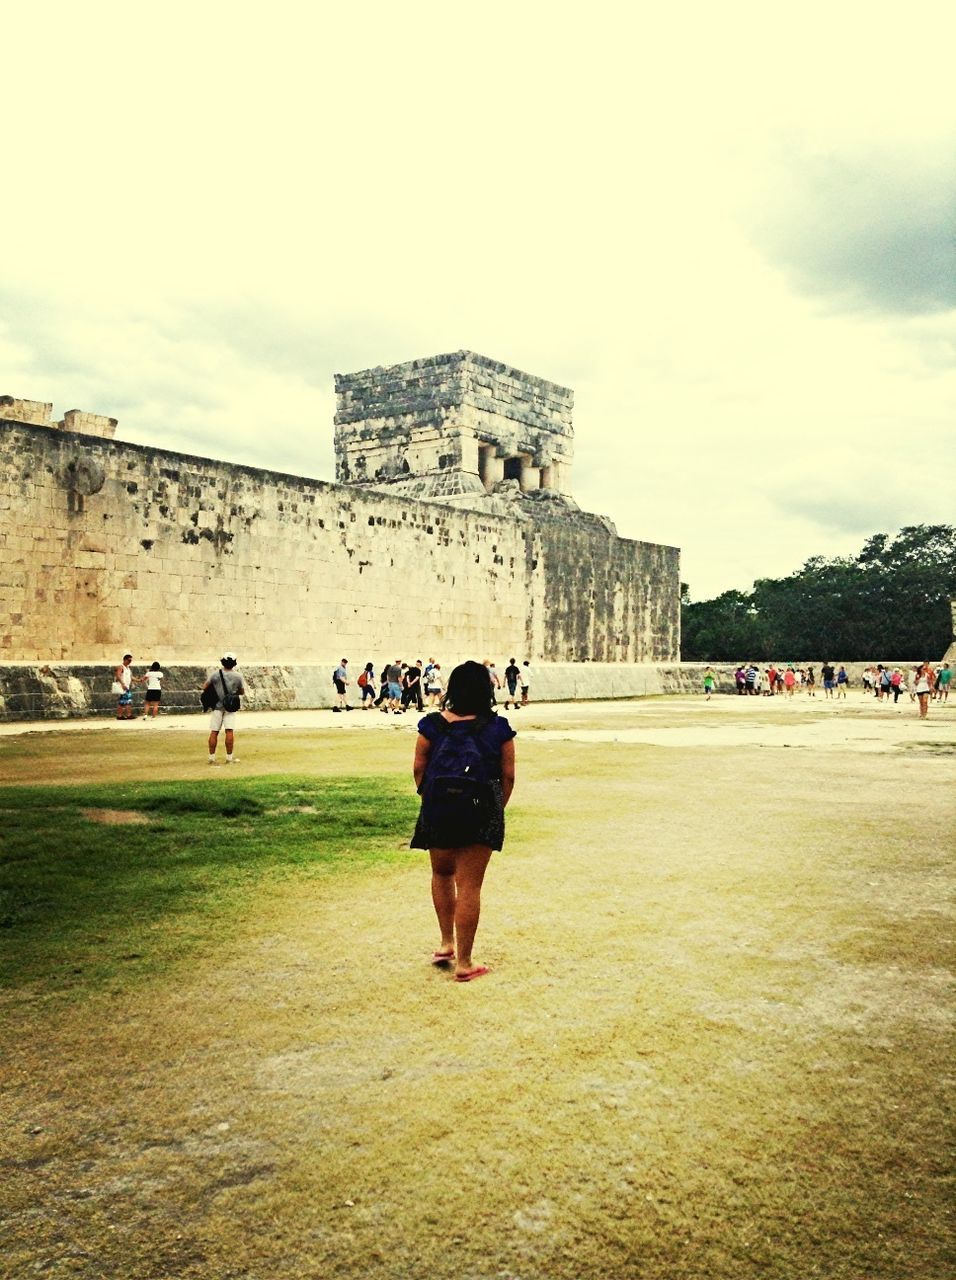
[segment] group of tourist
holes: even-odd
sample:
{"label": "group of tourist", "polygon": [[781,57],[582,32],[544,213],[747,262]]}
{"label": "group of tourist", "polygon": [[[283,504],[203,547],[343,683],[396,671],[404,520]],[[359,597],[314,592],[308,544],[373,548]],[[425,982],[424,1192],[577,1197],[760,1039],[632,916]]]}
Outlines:
{"label": "group of tourist", "polygon": [[[426,664],[420,658],[411,664],[398,659],[381,663],[377,675],[373,662],[367,662],[355,682],[361,693],[361,708],[366,711],[378,709],[384,714],[405,714],[413,704],[420,713],[427,706],[433,709],[440,706],[447,689],[440,662],[431,657]],[[503,704],[505,708],[527,706],[530,698],[531,664],[526,660],[520,668],[513,657],[500,675],[494,663],[487,659],[483,664],[490,684],[492,706],[497,705],[500,693],[504,692]],[[348,691],[352,681],[347,658],[342,658],[332,677],[336,700],[333,712],[341,713],[354,709],[348,701]]]}
{"label": "group of tourist", "polygon": [[[817,683],[813,666],[799,667],[794,664],[778,665],[771,662],[764,670],[752,662],[738,665],[734,673],[736,693],[742,696],[772,696],[783,695],[791,697],[803,691],[815,698]],[[825,696],[830,697],[845,697],[850,680],[843,664],[837,669],[828,661],[822,665],[820,674]],[[708,667],[704,674],[704,688],[708,699],[717,689],[717,677],[712,667]]]}
{"label": "group of tourist", "polygon": [[132,687],[135,682],[146,686],[145,691],[143,719],[153,718],[157,716],[161,699],[161,691],[164,674],[158,661],[154,661],[142,676],[134,676],[131,669],[132,655],[127,653],[123,657],[121,664],[114,669],[112,692],[117,697],[116,720],[130,720],[134,718],[134,712],[132,698]]}
{"label": "group of tourist", "polygon": [[[238,658],[231,652],[221,656],[219,669],[210,670],[201,692],[201,704],[209,713],[210,729],[208,741],[209,764],[217,765],[218,734],[224,731],[226,753],[225,764],[239,763],[234,754],[234,739],[236,715],[240,706],[240,698],[246,691],[241,673],[237,670]],[[128,721],[134,718],[133,697],[133,683],[145,685],[143,719],[155,719],[158,714],[162,698],[162,686],[165,676],[158,661],[153,661],[143,676],[135,676],[132,671],[133,655],[127,652],[113,673],[112,692],[117,697],[116,719]]]}
{"label": "group of tourist", "polygon": [[[926,718],[930,700],[947,701],[952,675],[950,664],[946,661],[936,671],[928,661],[913,666],[908,682],[903,669],[876,664],[866,667],[862,674],[862,693],[871,694],[880,700],[892,698],[895,705],[903,693],[909,692],[911,702],[918,702],[920,718]],[[805,692],[811,697],[816,697],[816,677],[813,667],[779,666],[772,663],[762,670],[753,662],[737,666],[734,673],[736,693],[742,696],[763,696],[785,695],[791,697],[800,692]],[[851,681],[844,665],[836,667],[828,660],[819,668],[824,695],[828,698],[846,698]],[[705,698],[709,701],[718,689],[718,678],[713,666],[708,666],[702,675]]]}
{"label": "group of tourist", "polygon": [[889,700],[891,696],[895,706],[901,695],[908,692],[911,702],[919,702],[921,719],[926,717],[929,703],[934,700],[946,703],[952,678],[952,670],[948,662],[943,662],[937,670],[928,662],[924,662],[913,667],[909,674],[909,681],[905,672],[898,666],[892,668],[879,664],[865,668],[862,674],[863,691],[879,700]]}

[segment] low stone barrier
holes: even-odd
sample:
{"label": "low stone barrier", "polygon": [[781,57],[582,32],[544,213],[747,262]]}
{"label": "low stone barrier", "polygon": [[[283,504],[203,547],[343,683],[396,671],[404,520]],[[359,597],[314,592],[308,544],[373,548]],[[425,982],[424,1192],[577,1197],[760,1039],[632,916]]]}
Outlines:
{"label": "low stone barrier", "polygon": [[[114,665],[20,664],[0,664],[0,721],[28,721],[108,716],[114,714],[117,700],[111,689]],[[531,701],[610,700],[702,692],[703,663],[618,665],[582,663],[578,664],[541,664],[533,667]],[[251,710],[313,709],[333,706],[334,696],[331,674],[335,662],[306,665],[245,665],[241,668],[249,691],[243,706]],[[201,713],[198,694],[208,672],[202,665],[171,665],[164,668],[162,708],[165,713]],[[720,694],[735,694],[734,666],[714,664]],[[864,663],[845,663],[853,688],[860,690]],[[134,705],[141,713],[144,686],[134,684]],[[911,672],[914,661],[884,663]],[[361,701],[354,681],[349,691],[349,702]],[[133,664],[134,677],[143,675],[145,666]],[[819,662],[811,663],[817,675],[819,695]]]}

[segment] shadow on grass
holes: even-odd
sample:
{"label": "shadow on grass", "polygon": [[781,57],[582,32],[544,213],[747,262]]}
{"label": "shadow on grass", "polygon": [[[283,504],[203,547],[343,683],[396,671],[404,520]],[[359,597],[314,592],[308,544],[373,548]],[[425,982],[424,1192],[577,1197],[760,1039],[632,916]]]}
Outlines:
{"label": "shadow on grass", "polygon": [[[311,877],[405,859],[417,804],[406,783],[393,778],[308,779],[295,777],[226,778],[219,775],[202,783],[0,788],[0,985],[78,989],[146,977],[165,969],[196,947],[225,935],[229,919],[249,904],[252,893],[269,881],[290,876]],[[144,814],[145,825],[94,822],[92,812]]]}

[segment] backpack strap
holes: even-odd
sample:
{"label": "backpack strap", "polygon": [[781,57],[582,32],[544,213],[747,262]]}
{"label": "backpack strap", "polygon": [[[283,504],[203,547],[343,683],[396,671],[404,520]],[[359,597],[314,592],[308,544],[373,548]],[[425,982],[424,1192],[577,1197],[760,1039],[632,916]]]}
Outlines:
{"label": "backpack strap", "polygon": [[[440,712],[436,711],[429,714],[427,718],[432,723],[440,730],[439,737],[451,730],[452,722],[447,721]],[[491,722],[492,716],[478,715],[471,723],[469,731],[472,735],[476,734],[484,727]]]}

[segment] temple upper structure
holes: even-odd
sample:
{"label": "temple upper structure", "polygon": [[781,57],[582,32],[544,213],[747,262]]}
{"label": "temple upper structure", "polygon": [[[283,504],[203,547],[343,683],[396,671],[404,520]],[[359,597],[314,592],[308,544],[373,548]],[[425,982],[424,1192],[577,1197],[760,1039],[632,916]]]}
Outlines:
{"label": "temple upper structure", "polygon": [[487,500],[497,497],[544,496],[561,499],[571,507],[570,474],[573,457],[573,391],[470,351],[462,351],[336,376],[335,448],[337,481],[410,497],[479,508],[498,505]]}

